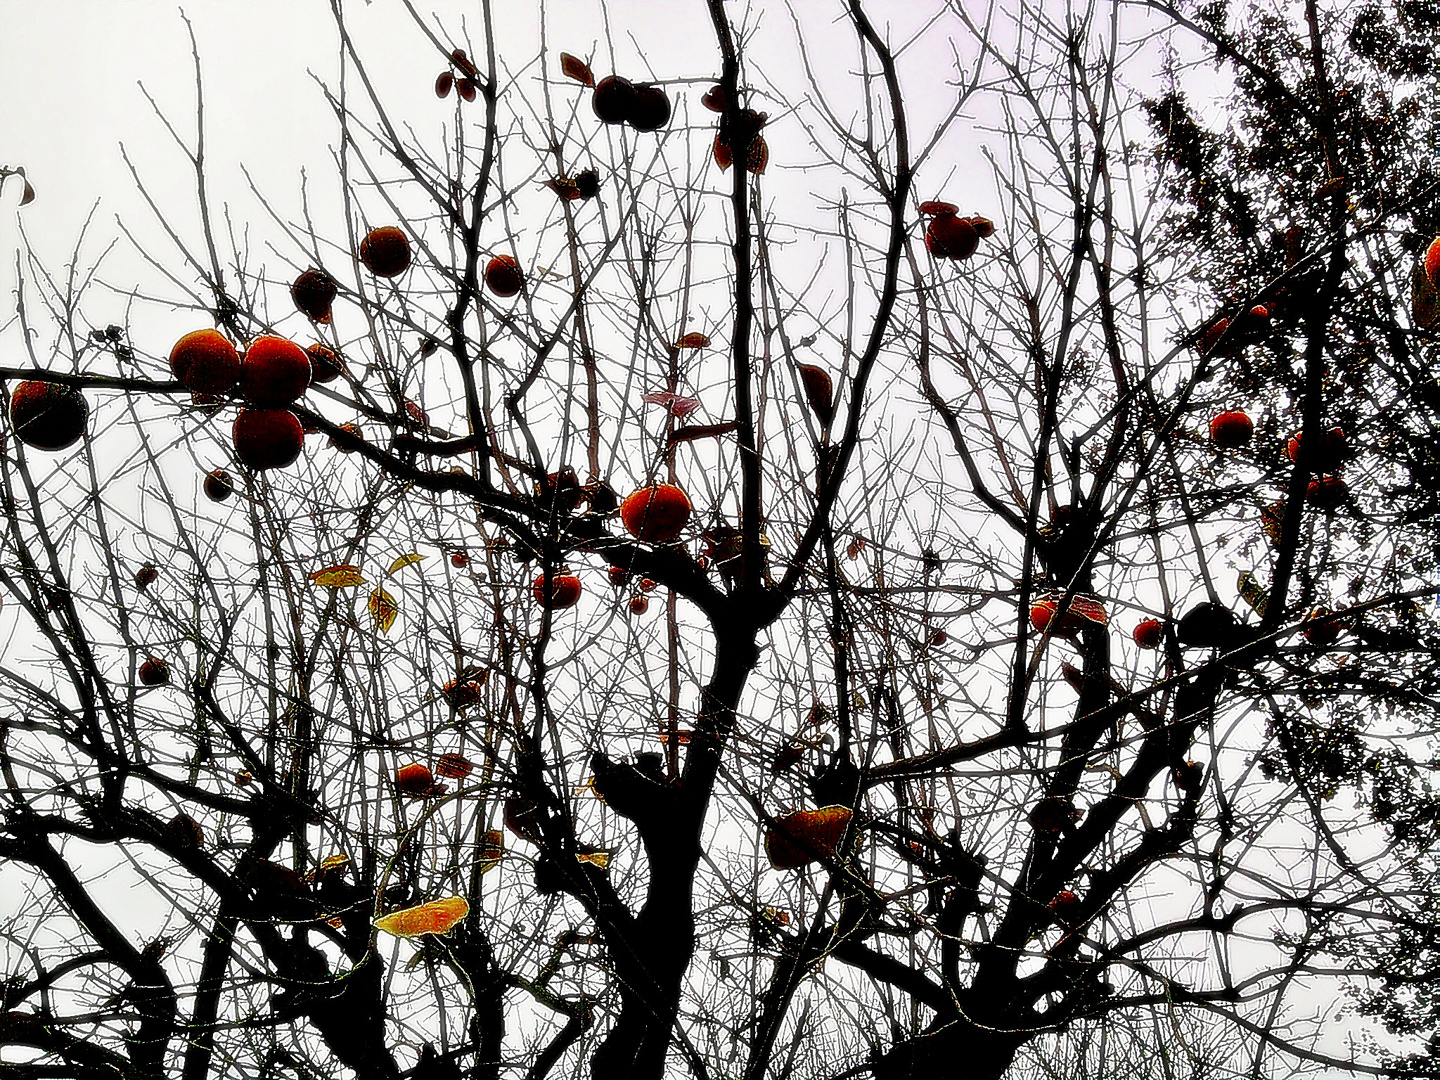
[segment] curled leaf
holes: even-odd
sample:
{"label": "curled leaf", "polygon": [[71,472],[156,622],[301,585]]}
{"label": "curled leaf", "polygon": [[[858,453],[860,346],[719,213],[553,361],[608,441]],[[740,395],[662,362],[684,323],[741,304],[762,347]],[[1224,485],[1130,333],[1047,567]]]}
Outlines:
{"label": "curled leaf", "polygon": [[920,204],[918,209],[920,214],[926,216],[946,216],[958,214],[958,206],[949,202],[939,201],[927,201]]}
{"label": "curled leaf", "polygon": [[364,584],[365,580],[358,567],[348,564],[339,564],[315,572],[310,575],[312,582],[317,586],[332,588],[345,588],[358,586]]}
{"label": "curled leaf", "polygon": [[576,57],[563,51],[560,55],[562,74],[591,89],[595,86],[595,80],[592,72],[588,64]]}
{"label": "curled leaf", "polygon": [[684,334],[675,344],[675,348],[680,349],[685,348],[696,349],[708,347],[710,343],[709,337],[702,333],[696,332]]}
{"label": "curled leaf", "polygon": [[828,373],[816,365],[803,364],[799,366],[799,374],[809,405],[822,425],[827,427],[833,422],[835,410],[832,379]]}
{"label": "curled leaf", "polygon": [[411,938],[423,935],[446,933],[467,916],[470,908],[467,900],[460,896],[453,896],[401,910],[372,920],[376,928],[398,937]]}
{"label": "curled leaf", "polygon": [[463,49],[456,49],[451,52],[450,61],[467,76],[473,79],[478,78],[478,70],[470,60]]}
{"label": "curled leaf", "polygon": [[573,201],[581,198],[582,194],[576,182],[565,176],[545,180],[544,184],[558,196],[567,201]]}
{"label": "curled leaf", "polygon": [[791,741],[785,745],[775,754],[770,766],[771,775],[777,775],[785,772],[792,768],[803,760],[806,748],[805,744],[797,741]]}
{"label": "curled leaf", "polygon": [[663,406],[675,417],[682,419],[699,407],[700,403],[698,399],[686,397],[668,392],[652,392],[643,395],[641,400],[647,403]]}
{"label": "curled leaf", "polygon": [[701,98],[701,104],[710,111],[718,113],[724,113],[726,108],[726,97],[723,86],[717,83],[710,88]]}
{"label": "curled leaf", "polygon": [[422,561],[425,557],[423,554],[412,552],[400,556],[396,558],[386,573],[392,575],[406,566]]}
{"label": "curled leaf", "polygon": [[463,780],[469,777],[475,765],[462,755],[455,753],[448,753],[441,756],[436,763],[435,773],[439,776],[451,779]]}
{"label": "curled leaf", "polygon": [[504,856],[504,833],[500,830],[488,830],[483,835],[477,858],[481,874],[498,865]]}
{"label": "curled leaf", "polygon": [[1240,595],[1258,616],[1263,618],[1268,604],[1269,593],[1259,582],[1255,574],[1249,570],[1239,572],[1237,584],[1238,590]]}
{"label": "curled leaf", "polygon": [[850,808],[839,805],[832,805],[815,810],[799,811],[778,819],[775,826],[767,831],[765,842],[766,853],[773,867],[778,870],[801,868],[812,862],[835,857],[854,813]]}
{"label": "curled leaf", "polygon": [[398,615],[398,605],[394,598],[382,588],[376,588],[369,597],[368,607],[378,630],[382,633],[387,633],[393,625]]}
{"label": "curled leaf", "polygon": [[1280,540],[1286,508],[1283,498],[1265,506],[1261,512],[1262,529],[1272,544],[1278,544]]}
{"label": "curled leaf", "polygon": [[20,206],[25,206],[32,202],[36,196],[35,190],[27,178],[24,184]]}
{"label": "curled leaf", "polygon": [[679,428],[670,435],[670,443],[672,447],[682,442],[705,438],[718,437],[735,431],[738,427],[738,423],[733,421],[710,425],[689,425]]}
{"label": "curled leaf", "polygon": [[1077,594],[1072,600],[1070,610],[1078,616],[1103,627],[1108,624],[1108,615],[1103,605],[1098,599]]}

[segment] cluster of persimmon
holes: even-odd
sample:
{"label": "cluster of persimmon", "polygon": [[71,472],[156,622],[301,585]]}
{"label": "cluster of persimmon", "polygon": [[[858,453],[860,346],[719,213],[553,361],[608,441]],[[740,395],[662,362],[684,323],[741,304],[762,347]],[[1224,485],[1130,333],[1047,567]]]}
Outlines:
{"label": "cluster of persimmon", "polygon": [[[312,379],[311,353],[285,338],[267,335],[251,341],[243,356],[217,329],[202,329],[183,336],[172,349],[169,363],[176,380],[196,394],[225,395],[238,387],[245,404],[234,422],[232,436],[236,457],[249,468],[261,470],[286,467],[298,458],[303,447],[304,431],[299,419],[289,408],[308,388]],[[206,495],[219,502],[229,497],[234,487],[224,470],[214,470],[205,480]]]}
{"label": "cluster of persimmon", "polygon": [[632,615],[639,616],[645,614],[650,606],[647,594],[659,586],[653,579],[642,578],[635,582],[632,572],[620,566],[611,566],[607,572],[611,584],[618,590],[624,591],[633,581],[636,589],[627,602],[627,608]]}
{"label": "cluster of persimmon", "polygon": [[[1312,475],[1307,484],[1306,501],[1319,509],[1333,509],[1343,504],[1349,493],[1348,485],[1338,474],[1348,454],[1348,445],[1344,430],[1336,427],[1321,433],[1316,449],[1307,455],[1307,466]],[[1249,443],[1253,436],[1254,424],[1243,410],[1226,410],[1213,417],[1209,429],[1212,442],[1224,449],[1237,449]],[[1278,540],[1280,522],[1283,518],[1284,505],[1283,500],[1268,506],[1263,516],[1266,532],[1274,540]],[[1288,439],[1286,455],[1292,463],[1299,464],[1301,455],[1302,432],[1297,431]]]}
{"label": "cluster of persimmon", "polygon": [[[647,132],[659,130],[667,125],[672,115],[672,104],[662,87],[647,83],[635,83],[619,75],[610,75],[596,82],[588,63],[563,51],[560,55],[561,71],[569,78],[592,90],[591,104],[596,116],[607,125],[627,124],[637,131]],[[729,168],[738,157],[743,160],[748,171],[757,175],[764,172],[768,161],[768,148],[760,132],[767,120],[766,114],[743,108],[731,117],[723,87],[717,83],[702,96],[701,103],[705,108],[723,115],[713,145],[713,157],[722,170]],[[572,179],[564,176],[548,181],[550,187],[565,199],[592,198],[598,189],[598,174],[588,169]]]}
{"label": "cluster of persimmon", "polygon": [[1201,335],[1200,348],[1202,355],[1232,357],[1238,355],[1245,347],[1261,340],[1269,333],[1276,306],[1272,303],[1259,303],[1251,306],[1236,318],[1224,317],[1217,318],[1208,325]]}
{"label": "cluster of persimmon", "polygon": [[[681,535],[690,519],[692,507],[687,495],[680,487],[667,483],[641,488],[621,502],[619,513],[623,526],[634,538],[645,543],[659,545],[672,543]],[[532,582],[532,594],[536,602],[552,610],[569,608],[579,601],[584,588],[578,576],[561,568],[556,574],[541,573]],[[556,502],[575,508],[583,497],[583,491],[576,482],[573,488],[565,486],[557,479],[553,484]],[[629,610],[638,616],[648,610],[648,600],[643,594],[653,590],[657,583],[647,578],[639,582],[640,594],[630,599]],[[612,566],[609,573],[612,584],[623,588],[631,579],[630,571]]]}
{"label": "cluster of persimmon", "polygon": [[963,261],[974,255],[981,239],[989,238],[994,232],[994,222],[982,216],[961,217],[955,204],[942,201],[926,201],[919,206],[920,215],[930,218],[924,237],[926,248],[933,258]]}
{"label": "cluster of persimmon", "polygon": [[607,125],[627,124],[638,131],[647,132],[659,130],[668,123],[672,110],[669,98],[661,87],[645,83],[636,84],[618,75],[610,75],[593,84],[592,107],[597,117]]}
{"label": "cluster of persimmon", "polygon": [[[1238,643],[1237,632],[1240,628],[1233,614],[1221,605],[1205,602],[1188,612],[1177,629],[1177,637],[1183,645],[1210,646],[1227,649]],[[1302,636],[1310,643],[1323,648],[1335,643],[1344,628],[1344,622],[1327,609],[1316,609],[1309,614],[1301,629]],[[1139,648],[1156,649],[1163,643],[1167,623],[1155,618],[1148,618],[1137,624],[1132,631],[1132,639]]]}
{"label": "cluster of persimmon", "polygon": [[445,753],[438,758],[435,770],[422,763],[412,762],[398,768],[394,775],[394,787],[398,794],[411,799],[436,798],[447,793],[447,785],[436,782],[436,776],[463,781],[473,772],[474,764],[459,753]]}
{"label": "cluster of persimmon", "polygon": [[[1349,454],[1345,432],[1340,427],[1321,432],[1315,449],[1304,456],[1309,477],[1305,500],[1320,509],[1334,509],[1348,497],[1348,487],[1337,474]],[[1187,614],[1177,631],[1182,644],[1230,647],[1237,643],[1234,615],[1220,605],[1205,602]],[[1224,448],[1237,448],[1249,442],[1253,434],[1253,423],[1242,410],[1230,410],[1217,414],[1210,423],[1211,441]],[[1311,643],[1325,648],[1337,641],[1344,624],[1323,608],[1310,612],[1301,633]],[[1142,621],[1133,629],[1133,639],[1140,648],[1157,649],[1164,638],[1164,624],[1153,618]],[[1283,499],[1268,504],[1261,512],[1262,526],[1271,542],[1279,543],[1286,507]],[[1304,432],[1296,431],[1287,442],[1285,454],[1292,463],[1301,464]],[[1262,598],[1264,591],[1252,584]],[[1242,577],[1242,596],[1246,587]]]}

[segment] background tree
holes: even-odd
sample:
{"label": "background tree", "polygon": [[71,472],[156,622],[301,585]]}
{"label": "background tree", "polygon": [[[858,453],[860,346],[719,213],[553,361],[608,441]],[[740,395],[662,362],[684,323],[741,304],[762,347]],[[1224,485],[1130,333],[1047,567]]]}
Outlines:
{"label": "background tree", "polygon": [[[1232,309],[1251,296],[1268,303],[1291,332],[1234,357],[1233,376],[1242,389],[1280,397],[1306,436],[1339,424],[1364,450],[1347,466],[1378,499],[1346,499],[1317,548],[1299,514],[1285,515],[1275,559],[1277,580],[1287,580],[1299,607],[1343,602],[1436,582],[1436,504],[1435,286],[1424,259],[1440,224],[1440,180],[1435,157],[1437,109],[1425,86],[1436,70],[1440,17],[1433,5],[1403,2],[1305,6],[1299,25],[1263,5],[1153,6],[1182,23],[1234,75],[1233,124],[1221,135],[1196,117],[1177,80],[1175,89],[1146,106],[1169,160],[1173,242],[1204,253],[1200,276],[1217,303]],[[1300,785],[1319,780],[1322,795],[1349,786],[1361,792],[1406,869],[1394,888],[1377,890],[1375,903],[1385,916],[1363,931],[1320,915],[1312,920],[1316,947],[1381,974],[1377,986],[1356,990],[1364,1013],[1383,1017],[1389,1031],[1411,1034],[1434,1030],[1436,802],[1413,750],[1399,749],[1407,733],[1434,752],[1436,661],[1432,593],[1411,603],[1380,605],[1357,625],[1350,662],[1275,703],[1277,746],[1260,764]],[[1301,469],[1284,479],[1284,506],[1299,503]]]}
{"label": "background tree", "polygon": [[[10,896],[1,1040],[30,1054],[15,1075],[916,1076],[948,1071],[1190,1074],[1425,1071],[1414,1045],[1348,1046],[1323,1025],[1346,984],[1399,1035],[1424,1034],[1433,942],[1433,801],[1422,775],[1434,752],[1432,409],[1433,283],[1413,270],[1435,220],[1431,115],[1403,100],[1435,55],[1435,25],[1414,6],[1327,14],[1070,3],[953,4],[885,23],[857,0],[782,20],[714,0],[674,16],[705,20],[712,43],[648,71],[621,26],[600,22],[598,46],[553,19],[519,52],[485,3],[471,24],[408,13],[438,99],[425,122],[391,104],[399,38],[392,14],[335,6],[340,75],[320,88],[335,113],[335,200],[216,202],[201,122],[175,149],[194,174],[198,226],[150,195],[171,249],[138,246],[157,273],[116,324],[92,322],[93,276],[23,251],[9,351],[1,577],[6,594],[3,871]],[[1234,67],[1240,124],[1212,136],[1178,59],[1202,48]],[[1144,102],[1158,31],[1177,51],[1169,80]],[[312,346],[298,403],[280,385],[297,353],[272,336]],[[947,165],[979,136],[990,164],[984,183]],[[237,390],[224,378],[228,342],[246,348]]]}

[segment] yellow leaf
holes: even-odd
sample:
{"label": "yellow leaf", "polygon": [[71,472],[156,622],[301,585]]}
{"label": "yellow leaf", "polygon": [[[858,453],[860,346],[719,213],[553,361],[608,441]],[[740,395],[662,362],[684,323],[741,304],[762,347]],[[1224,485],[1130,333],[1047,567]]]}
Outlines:
{"label": "yellow leaf", "polygon": [[782,926],[788,926],[791,921],[791,916],[787,910],[767,905],[764,909],[765,916],[772,921]]}
{"label": "yellow leaf", "polygon": [[358,567],[348,564],[341,564],[322,569],[310,575],[312,582],[319,586],[331,588],[342,588],[358,586],[364,584],[365,580]]}
{"label": "yellow leaf", "polygon": [[405,909],[374,919],[373,924],[376,928],[398,937],[411,938],[423,935],[446,933],[467,916],[470,909],[467,900],[459,895]]}
{"label": "yellow leaf", "polygon": [[692,332],[684,335],[675,344],[675,348],[704,348],[710,345],[710,339],[705,334],[697,332]]}
{"label": "yellow leaf", "polygon": [[591,865],[601,869],[607,869],[610,858],[610,852],[600,849],[591,850],[582,848],[576,852],[576,858],[578,862]]}
{"label": "yellow leaf", "polygon": [[398,614],[398,605],[394,598],[383,589],[376,588],[369,597],[368,606],[377,628],[382,633],[387,633],[394,623]]}
{"label": "yellow leaf", "polygon": [[484,834],[480,847],[478,859],[481,874],[493,868],[502,860],[504,852],[504,835],[502,830],[489,830]]}
{"label": "yellow leaf", "polygon": [[406,566],[422,561],[426,557],[420,553],[412,552],[407,554],[397,557],[391,565],[386,574],[392,575]]}
{"label": "yellow leaf", "polygon": [[344,854],[333,854],[323,859],[320,865],[321,872],[327,872],[347,866],[350,861],[349,857]]}

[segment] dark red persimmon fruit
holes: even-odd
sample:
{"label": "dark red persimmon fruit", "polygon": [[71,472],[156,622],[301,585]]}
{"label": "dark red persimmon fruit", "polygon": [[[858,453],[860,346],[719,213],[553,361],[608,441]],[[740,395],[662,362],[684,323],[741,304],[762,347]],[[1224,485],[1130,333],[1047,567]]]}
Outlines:
{"label": "dark red persimmon fruit", "polygon": [[573,574],[559,573],[551,579],[543,574],[534,579],[532,590],[536,602],[553,610],[568,608],[578,602],[582,592],[581,580]]}
{"label": "dark red persimmon fruit", "polygon": [[257,471],[288,466],[298,458],[303,447],[304,433],[300,421],[293,413],[283,409],[243,409],[236,418],[232,432],[236,455],[248,467]]}
{"label": "dark red persimmon fruit", "polygon": [[154,657],[149,657],[141,665],[138,673],[140,682],[145,686],[152,687],[168,684],[170,677],[170,671],[168,665],[164,660]]}
{"label": "dark red persimmon fruit", "polygon": [[524,285],[524,275],[517,261],[509,255],[499,255],[492,258],[487,265],[484,274],[485,283],[492,293],[500,297],[510,297],[516,295]]}
{"label": "dark red persimmon fruit", "polygon": [[395,775],[395,787],[403,794],[414,797],[421,797],[429,793],[434,788],[434,776],[427,766],[417,763],[410,763],[399,768]]}
{"label": "dark red persimmon fruit", "polygon": [[663,127],[669,121],[671,114],[671,104],[663,89],[652,85],[645,84],[634,87],[634,95],[628,120],[632,127],[640,131],[654,131]]}
{"label": "dark red persimmon fruit", "polygon": [[684,491],[675,485],[662,484],[651,487],[639,489],[624,500],[619,511],[625,528],[638,539],[648,543],[667,543],[677,538],[688,523],[691,512],[691,504]]}
{"label": "dark red persimmon fruit", "polygon": [[330,322],[332,305],[338,291],[336,282],[326,272],[312,267],[303,272],[292,284],[291,295],[296,308],[314,321],[322,324]]}
{"label": "dark red persimmon fruit", "polygon": [[1164,625],[1160,620],[1151,618],[1143,621],[1136,625],[1132,633],[1132,637],[1136,645],[1145,649],[1157,649],[1163,641],[1164,631]]}
{"label": "dark red persimmon fruit", "polygon": [[218,330],[202,329],[185,335],[173,346],[169,360],[172,372],[178,381],[193,392],[205,394],[224,394],[234,387],[239,377],[241,362],[237,350]]}
{"label": "dark red persimmon fruit", "polygon": [[344,370],[341,361],[334,351],[322,343],[317,343],[309,346],[306,351],[310,361],[312,381],[318,383],[329,383],[340,377]]}
{"label": "dark red persimmon fruit", "polygon": [[592,106],[597,116],[606,124],[620,124],[629,120],[632,115],[636,92],[634,85],[628,80],[616,75],[612,75],[598,81],[592,96]]}
{"label": "dark red persimmon fruit", "polygon": [[234,490],[233,481],[229,473],[222,469],[217,468],[208,473],[203,482],[203,489],[206,496],[213,502],[223,502],[229,499]]}
{"label": "dark red persimmon fruit", "polygon": [[360,260],[374,275],[390,278],[397,277],[409,267],[411,259],[410,243],[405,233],[397,226],[383,226],[371,230],[362,241],[360,247]]}
{"label": "dark red persimmon fruit", "polygon": [[942,215],[932,219],[926,231],[925,240],[927,249],[933,257],[955,260],[968,259],[978,249],[979,233],[969,220],[953,215]]}
{"label": "dark red persimmon fruit", "polygon": [[1245,412],[1238,410],[1229,410],[1216,415],[1210,423],[1210,438],[1218,446],[1229,449],[1239,448],[1250,442],[1254,429],[1253,423]]}
{"label": "dark red persimmon fruit", "polygon": [[1333,509],[1341,505],[1348,496],[1348,485],[1337,476],[1320,476],[1310,480],[1307,489],[1306,498],[1310,504],[1322,509]]}
{"label": "dark red persimmon fruit", "polygon": [[293,342],[276,336],[262,336],[250,344],[240,365],[239,381],[242,394],[252,404],[266,408],[278,408],[294,403],[308,388],[311,380],[312,368],[309,354]]}
{"label": "dark red persimmon fruit", "polygon": [[88,405],[78,389],[60,384],[36,380],[27,380],[19,384],[11,394],[10,417],[15,436],[28,446],[39,450],[56,451],[67,448],[83,436],[88,416]]}

